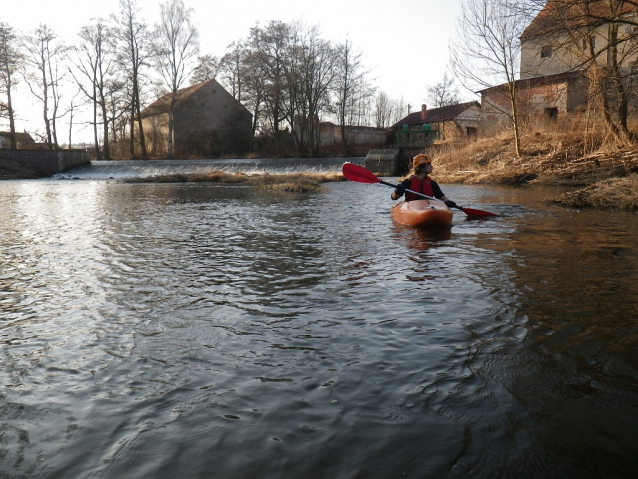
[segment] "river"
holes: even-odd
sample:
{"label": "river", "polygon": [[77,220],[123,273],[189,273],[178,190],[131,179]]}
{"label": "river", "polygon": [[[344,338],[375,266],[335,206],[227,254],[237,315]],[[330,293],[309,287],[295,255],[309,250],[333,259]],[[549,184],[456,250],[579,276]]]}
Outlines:
{"label": "river", "polygon": [[110,180],[118,171],[89,171],[48,179],[0,182],[0,354],[0,478],[497,478],[635,477],[638,467],[638,215],[625,212],[563,209],[541,201],[560,189],[442,185],[445,194],[463,206],[496,212],[500,217],[472,222],[456,211],[452,228],[432,231],[410,229],[391,223],[389,188],[348,182],[328,183],[324,192],[303,194],[258,191],[248,186],[209,184],[127,184]]}

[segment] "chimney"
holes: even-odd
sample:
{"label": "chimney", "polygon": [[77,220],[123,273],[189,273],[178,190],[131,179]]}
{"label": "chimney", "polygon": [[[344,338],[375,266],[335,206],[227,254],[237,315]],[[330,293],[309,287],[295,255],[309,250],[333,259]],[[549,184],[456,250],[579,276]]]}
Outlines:
{"label": "chimney", "polygon": [[421,115],[421,119],[424,120],[425,120],[427,111],[427,106],[426,104],[422,104]]}

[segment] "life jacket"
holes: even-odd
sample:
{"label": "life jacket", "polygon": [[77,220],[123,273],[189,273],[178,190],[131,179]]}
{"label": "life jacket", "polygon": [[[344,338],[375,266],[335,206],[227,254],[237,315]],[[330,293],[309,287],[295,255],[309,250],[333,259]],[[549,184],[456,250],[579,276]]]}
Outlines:
{"label": "life jacket", "polygon": [[[427,175],[423,181],[419,180],[415,175],[410,178],[410,187],[409,189],[423,194],[431,197],[435,196],[432,189],[431,180]],[[426,199],[410,192],[406,191],[406,201],[409,201],[421,199]]]}

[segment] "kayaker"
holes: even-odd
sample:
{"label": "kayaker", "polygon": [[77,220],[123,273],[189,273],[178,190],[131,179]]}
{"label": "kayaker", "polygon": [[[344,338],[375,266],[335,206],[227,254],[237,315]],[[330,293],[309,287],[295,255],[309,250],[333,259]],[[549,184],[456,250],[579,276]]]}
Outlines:
{"label": "kayaker", "polygon": [[450,208],[458,208],[457,204],[446,197],[437,183],[428,176],[433,172],[432,160],[427,154],[418,154],[413,159],[413,164],[414,174],[398,185],[396,189],[392,192],[391,197],[394,201],[406,194],[406,201],[425,199],[406,190],[411,190],[422,193],[427,196],[434,197],[441,200]]}

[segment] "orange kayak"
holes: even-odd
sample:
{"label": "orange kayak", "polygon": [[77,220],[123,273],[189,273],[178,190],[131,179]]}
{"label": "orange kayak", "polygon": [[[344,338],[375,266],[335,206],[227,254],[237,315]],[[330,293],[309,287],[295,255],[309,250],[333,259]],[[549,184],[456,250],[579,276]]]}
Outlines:
{"label": "orange kayak", "polygon": [[415,200],[407,202],[406,201],[399,203],[391,208],[391,216],[395,222],[402,224],[415,227],[438,226],[450,226],[452,223],[453,213],[443,202],[427,200]]}

